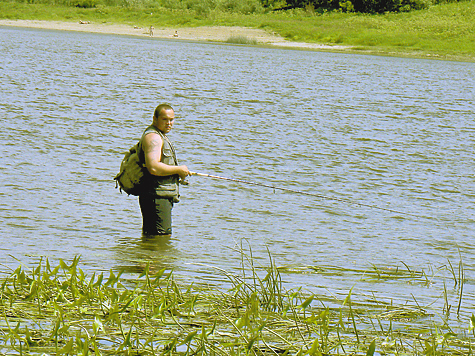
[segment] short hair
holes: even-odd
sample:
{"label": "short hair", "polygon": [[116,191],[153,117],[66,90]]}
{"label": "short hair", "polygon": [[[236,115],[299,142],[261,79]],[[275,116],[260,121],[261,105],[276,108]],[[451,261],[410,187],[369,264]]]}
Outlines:
{"label": "short hair", "polygon": [[165,103],[157,106],[154,112],[154,117],[158,118],[160,114],[163,110],[174,110],[169,104],[165,104]]}

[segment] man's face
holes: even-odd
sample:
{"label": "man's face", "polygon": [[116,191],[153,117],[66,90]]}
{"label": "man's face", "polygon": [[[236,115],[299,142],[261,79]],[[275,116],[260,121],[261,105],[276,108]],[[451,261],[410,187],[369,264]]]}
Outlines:
{"label": "man's face", "polygon": [[174,111],[172,110],[161,110],[161,111],[158,118],[156,118],[156,126],[161,132],[166,134],[166,133],[170,132],[173,126],[174,118]]}

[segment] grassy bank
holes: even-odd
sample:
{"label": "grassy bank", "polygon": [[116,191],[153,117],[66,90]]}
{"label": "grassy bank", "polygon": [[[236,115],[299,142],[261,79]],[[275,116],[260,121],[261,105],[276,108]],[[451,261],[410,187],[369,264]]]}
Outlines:
{"label": "grassy bank", "polygon": [[[282,282],[281,270],[270,257],[268,267],[257,268],[249,257],[242,254],[242,274],[236,275],[216,268],[216,273],[228,279],[231,287],[226,291],[204,286],[184,286],[175,281],[171,272],[163,270],[152,273],[147,265],[142,274],[133,280],[121,279],[121,274],[98,275],[86,276],[79,266],[79,257],[68,263],[61,261],[54,267],[46,260],[31,268],[21,266],[7,274],[0,276],[0,351],[8,354],[101,355],[375,355],[472,355],[473,329],[475,325],[475,317],[461,330],[451,327],[444,317],[438,322],[418,302],[399,305],[375,300],[372,307],[354,302],[352,292],[340,300],[336,297],[311,294],[300,288],[287,290]],[[386,280],[399,279],[417,283],[425,274],[409,270],[376,270],[372,277]],[[446,304],[440,314],[448,314],[451,306]],[[363,278],[372,278],[369,270]]]}
{"label": "grassy bank", "polygon": [[0,2],[0,19],[28,19],[66,21],[74,21],[85,20],[98,23],[113,23],[144,27],[150,26],[171,28],[207,26],[241,26],[264,29],[279,34],[289,40],[312,43],[335,44],[353,46],[353,51],[364,53],[373,53],[403,56],[416,56],[471,61],[475,60],[475,1],[434,5],[424,10],[376,15],[334,12],[319,13],[303,10],[294,10],[252,14],[233,13],[215,10],[173,9],[140,5],[116,7],[100,5],[90,8],[59,6],[13,2]]}

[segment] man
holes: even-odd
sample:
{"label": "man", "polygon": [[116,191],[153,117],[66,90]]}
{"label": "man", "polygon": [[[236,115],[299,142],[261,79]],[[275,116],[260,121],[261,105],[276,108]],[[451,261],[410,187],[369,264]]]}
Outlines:
{"label": "man", "polygon": [[174,111],[172,107],[167,104],[161,104],[155,109],[152,124],[145,130],[141,139],[138,151],[140,161],[144,163],[146,168],[144,174],[144,186],[143,193],[139,195],[139,202],[143,218],[143,233],[147,236],[155,235],[170,236],[172,232],[171,219],[171,213],[174,203],[179,202],[179,183],[191,174],[186,165],[178,165],[175,150],[171,142],[166,135],[171,131],[174,121]]}

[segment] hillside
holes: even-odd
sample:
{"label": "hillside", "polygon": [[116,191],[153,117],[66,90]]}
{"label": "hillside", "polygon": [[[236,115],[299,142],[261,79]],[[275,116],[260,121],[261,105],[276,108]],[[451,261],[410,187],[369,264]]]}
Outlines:
{"label": "hillside", "polygon": [[[424,10],[376,15],[336,12],[319,13],[302,9],[252,14],[233,13],[215,10],[204,13],[194,10],[186,9],[182,10],[142,6],[128,7],[105,6],[101,5],[90,8],[41,4],[28,4],[17,2],[0,2],[0,20],[38,20],[64,22],[76,25],[83,21],[80,31],[88,31],[99,25],[125,25],[130,30],[147,29],[151,26],[155,27],[154,36],[172,36],[177,29],[181,39],[223,41],[247,44],[267,44],[309,49],[366,53],[397,56],[425,57],[452,60],[475,61],[475,1],[454,3],[434,5]],[[16,22],[16,26],[31,26],[31,22]],[[262,30],[254,33],[244,31],[244,28]],[[2,21],[0,25],[12,25],[12,21]],[[223,30],[223,27],[232,27],[232,30]],[[49,28],[56,28],[52,22]],[[145,30],[139,34],[145,35]],[[195,35],[201,31],[202,35]]]}

